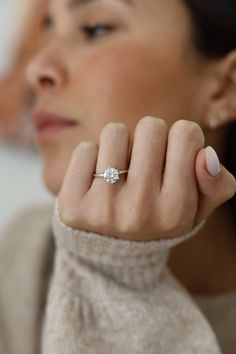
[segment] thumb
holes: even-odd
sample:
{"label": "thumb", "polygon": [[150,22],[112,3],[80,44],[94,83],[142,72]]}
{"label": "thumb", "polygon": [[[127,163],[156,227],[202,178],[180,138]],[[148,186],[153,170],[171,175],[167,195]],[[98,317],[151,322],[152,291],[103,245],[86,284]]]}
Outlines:
{"label": "thumb", "polygon": [[234,176],[221,164],[220,165],[219,159],[215,151],[212,147],[209,146],[200,150],[197,156],[196,161],[195,168],[199,189],[199,204],[197,218],[197,222],[201,221],[206,218],[219,206],[234,196],[236,192],[236,181]]}

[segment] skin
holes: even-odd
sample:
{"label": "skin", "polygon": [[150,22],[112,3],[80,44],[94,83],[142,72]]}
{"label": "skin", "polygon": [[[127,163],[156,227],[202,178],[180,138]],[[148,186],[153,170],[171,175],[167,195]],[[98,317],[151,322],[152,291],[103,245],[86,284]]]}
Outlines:
{"label": "skin", "polygon": [[[50,6],[49,13],[52,19],[49,26],[45,31],[45,44],[28,68],[28,79],[37,94],[35,110],[46,109],[74,120],[76,124],[58,134],[40,146],[44,161],[44,179],[49,190],[59,197],[60,214],[65,223],[73,227],[129,240],[150,240],[178,236],[190,230],[194,224],[208,217],[215,209],[235,194],[235,179],[222,165],[220,174],[214,178],[207,174],[204,145],[210,143],[220,151],[223,133],[211,131],[212,117],[217,117],[219,110],[227,110],[226,124],[236,116],[236,108],[232,103],[236,97],[234,78],[236,74],[236,56],[234,52],[219,60],[210,60],[202,56],[193,45],[191,37],[191,23],[189,14],[183,3],[178,0],[134,0],[132,6],[117,0],[99,0],[71,8],[68,7],[68,0],[53,0]],[[102,172],[110,164],[120,169],[126,168],[130,162],[130,169],[127,177],[123,176],[117,184],[111,186],[98,179],[91,179],[93,171]],[[83,25],[95,25],[99,23],[115,26],[115,30],[107,30],[92,39],[87,37]],[[180,254],[186,254],[180,250],[176,265],[173,257],[173,269],[181,279],[181,269],[187,268]],[[186,285],[192,290],[186,279]]]}

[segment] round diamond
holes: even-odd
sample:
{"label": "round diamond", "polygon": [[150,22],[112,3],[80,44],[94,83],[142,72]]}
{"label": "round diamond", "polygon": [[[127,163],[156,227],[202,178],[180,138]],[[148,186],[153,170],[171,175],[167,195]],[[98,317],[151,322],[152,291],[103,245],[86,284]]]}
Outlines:
{"label": "round diamond", "polygon": [[108,183],[112,184],[117,182],[119,179],[119,171],[117,169],[109,167],[109,168],[105,170],[104,175],[104,180]]}

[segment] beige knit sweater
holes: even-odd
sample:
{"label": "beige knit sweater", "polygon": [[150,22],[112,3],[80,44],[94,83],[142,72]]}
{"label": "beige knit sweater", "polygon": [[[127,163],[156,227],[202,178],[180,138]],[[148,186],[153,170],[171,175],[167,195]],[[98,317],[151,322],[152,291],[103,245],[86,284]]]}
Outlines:
{"label": "beige knit sweater", "polygon": [[51,209],[43,208],[29,211],[13,222],[0,239],[0,354],[154,354],[217,354],[221,353],[214,333],[207,320],[186,291],[172,275],[166,265],[170,248],[192,236],[187,235],[171,240],[140,242],[121,240],[68,228],[61,221],[57,211],[53,217],[53,234],[50,230],[52,215]]}

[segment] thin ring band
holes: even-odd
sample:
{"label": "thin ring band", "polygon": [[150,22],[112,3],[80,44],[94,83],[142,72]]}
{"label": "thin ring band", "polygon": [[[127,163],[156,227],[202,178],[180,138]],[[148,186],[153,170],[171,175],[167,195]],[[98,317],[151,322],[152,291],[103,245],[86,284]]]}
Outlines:
{"label": "thin ring band", "polygon": [[110,183],[108,184],[113,184],[117,182],[120,178],[118,177],[122,174],[128,173],[128,169],[119,171],[120,170],[114,169],[116,168],[109,167],[103,172],[105,173],[95,173],[94,172],[93,177],[96,177],[103,178],[105,182]]}
{"label": "thin ring band", "polygon": [[[103,179],[105,171],[104,173],[95,173],[94,172],[93,177],[102,177]],[[123,171],[118,171],[119,176],[120,175],[123,174],[128,173],[128,170],[121,170]]]}

